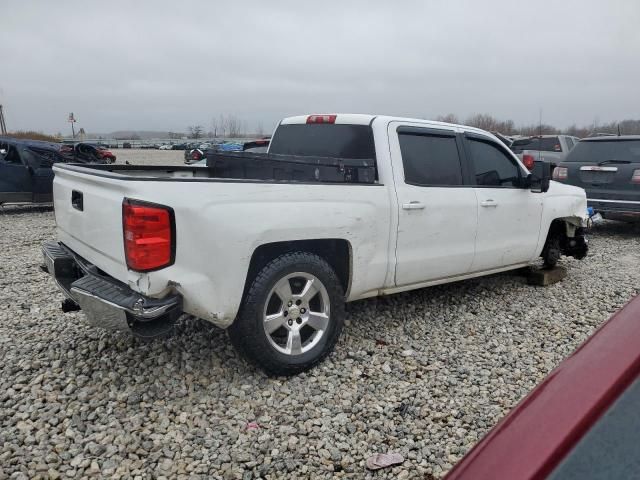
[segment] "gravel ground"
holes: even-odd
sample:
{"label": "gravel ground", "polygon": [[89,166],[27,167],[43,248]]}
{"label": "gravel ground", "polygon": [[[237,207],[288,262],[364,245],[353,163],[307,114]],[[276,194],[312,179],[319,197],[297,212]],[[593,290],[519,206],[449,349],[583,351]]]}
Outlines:
{"label": "gravel ground", "polygon": [[[563,260],[569,274],[563,282],[546,288],[528,286],[517,274],[504,274],[350,304],[346,329],[334,353],[315,370],[289,379],[269,379],[243,362],[233,350],[224,332],[198,320],[184,320],[171,338],[145,344],[124,333],[112,333],[85,326],[80,312],[64,314],[58,308],[63,298],[50,278],[39,271],[39,243],[54,236],[54,217],[50,208],[5,207],[0,213],[0,478],[46,478],[98,476],[117,478],[358,478],[439,478],[530,389],[640,289],[640,229],[610,222],[593,229],[590,255],[585,261]],[[375,452],[399,452],[406,458],[404,464],[375,473],[365,470],[365,459]]]}
{"label": "gravel ground", "polygon": [[184,151],[176,150],[164,150],[142,149],[116,149],[112,151],[116,157],[116,164],[124,164],[126,161],[132,164],[147,165],[184,165]]}

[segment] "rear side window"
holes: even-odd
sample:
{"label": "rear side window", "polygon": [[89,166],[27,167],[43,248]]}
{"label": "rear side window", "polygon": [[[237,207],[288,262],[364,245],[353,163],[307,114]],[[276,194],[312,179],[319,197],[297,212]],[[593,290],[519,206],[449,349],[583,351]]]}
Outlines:
{"label": "rear side window", "polygon": [[492,143],[469,138],[467,144],[475,173],[476,185],[488,187],[518,187],[520,184],[520,169],[514,160],[501,149]]}
{"label": "rear side window", "polygon": [[572,138],[568,137],[565,137],[566,142],[569,150],[570,150],[574,147],[574,143]]}
{"label": "rear side window", "polygon": [[562,152],[562,148],[558,137],[533,137],[531,138],[521,139],[515,140],[511,146],[512,151],[516,153],[522,153],[523,150],[529,150],[553,152]]}
{"label": "rear side window", "polygon": [[276,154],[307,156],[317,156],[335,158],[370,159],[376,159],[372,128],[368,125],[330,124],[288,124],[279,126],[276,130],[270,144],[269,153]]}
{"label": "rear side window", "polygon": [[428,134],[414,134],[398,133],[406,183],[421,186],[453,186],[462,185],[462,175],[460,158],[455,136],[440,136]]}
{"label": "rear side window", "polygon": [[634,163],[640,163],[640,140],[632,140],[581,141],[579,141],[569,154],[565,160],[567,162],[575,162],[598,163],[609,160],[619,160]]}

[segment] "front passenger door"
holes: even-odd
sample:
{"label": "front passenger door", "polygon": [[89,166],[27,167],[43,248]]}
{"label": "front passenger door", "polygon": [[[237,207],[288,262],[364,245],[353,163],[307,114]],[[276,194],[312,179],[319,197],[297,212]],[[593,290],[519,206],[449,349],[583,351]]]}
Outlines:
{"label": "front passenger door", "polygon": [[540,252],[536,252],[540,230],[542,211],[542,194],[534,193],[524,186],[524,177],[526,173],[511,153],[487,136],[466,133],[465,138],[465,148],[467,152],[475,181],[474,189],[478,200],[478,224],[476,244],[476,252],[471,270],[475,272],[490,270],[531,261]]}

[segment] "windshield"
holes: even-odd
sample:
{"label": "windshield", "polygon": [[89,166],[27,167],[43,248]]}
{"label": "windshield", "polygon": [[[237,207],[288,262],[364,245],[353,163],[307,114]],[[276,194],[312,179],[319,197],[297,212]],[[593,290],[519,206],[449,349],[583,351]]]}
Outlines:
{"label": "windshield", "polygon": [[269,153],[306,156],[317,156],[335,158],[370,159],[375,159],[375,151],[372,128],[368,125],[334,124],[288,124],[279,126],[276,130],[270,145]]}
{"label": "windshield", "polygon": [[574,162],[597,163],[610,160],[616,160],[634,163],[640,163],[640,140],[612,140],[600,141],[581,141],[574,147],[565,160],[567,162]]}

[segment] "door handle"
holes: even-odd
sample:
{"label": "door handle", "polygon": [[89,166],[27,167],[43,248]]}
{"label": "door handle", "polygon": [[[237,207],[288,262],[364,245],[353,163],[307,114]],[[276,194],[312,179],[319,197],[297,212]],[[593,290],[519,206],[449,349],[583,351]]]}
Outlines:
{"label": "door handle", "polygon": [[420,210],[425,208],[425,204],[421,202],[416,201],[412,201],[408,203],[404,203],[402,206],[403,209],[408,210]]}
{"label": "door handle", "polygon": [[479,204],[483,207],[496,207],[499,205],[492,199],[488,199],[483,201]]}

